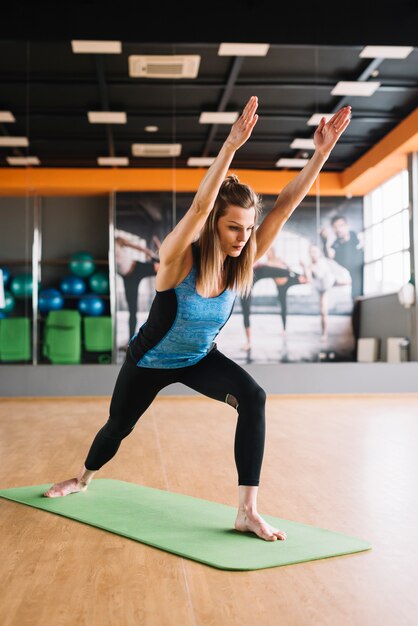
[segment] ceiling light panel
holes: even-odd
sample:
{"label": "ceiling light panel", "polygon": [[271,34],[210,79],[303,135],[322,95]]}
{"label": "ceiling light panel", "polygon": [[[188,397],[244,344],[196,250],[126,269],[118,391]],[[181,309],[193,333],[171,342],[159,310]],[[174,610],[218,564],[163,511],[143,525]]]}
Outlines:
{"label": "ceiling light panel", "polygon": [[269,44],[255,43],[221,43],[218,50],[218,56],[266,56],[269,49]]}
{"label": "ceiling light panel", "polygon": [[298,138],[293,140],[293,141],[290,145],[291,148],[302,149],[306,149],[310,150],[315,148],[314,140],[312,139],[308,139]]}
{"label": "ceiling light panel", "polygon": [[28,157],[7,157],[7,162],[11,165],[15,166],[28,165],[40,165],[40,161],[38,157],[30,156]]}
{"label": "ceiling light panel", "polygon": [[300,159],[294,158],[296,159],[288,158],[282,158],[277,161],[275,165],[278,167],[297,168],[302,168],[308,163],[308,159]]}
{"label": "ceiling light panel", "polygon": [[16,121],[14,116],[13,115],[10,111],[0,111],[0,122],[6,122],[4,123],[14,122]]}
{"label": "ceiling light panel", "polygon": [[375,92],[380,86],[380,82],[375,81],[371,82],[361,81],[339,81],[336,85],[331,92],[332,95],[363,96],[372,96]]}
{"label": "ceiling light panel", "polygon": [[361,52],[359,56],[363,58],[375,58],[398,59],[405,59],[413,51],[413,47],[405,46],[366,46]]}
{"label": "ceiling light panel", "polygon": [[204,167],[208,167],[214,162],[215,158],[216,157],[189,157],[187,161],[187,165],[189,166]]}
{"label": "ceiling light panel", "polygon": [[28,139],[25,137],[16,137],[6,136],[4,137],[0,137],[0,146],[15,147],[26,147],[30,144],[29,143]]}
{"label": "ceiling light panel", "polygon": [[323,116],[324,118],[325,116],[327,122],[332,118],[334,114],[332,113],[328,114],[322,113],[316,113],[311,116],[307,122],[307,125],[314,126],[318,126]]}
{"label": "ceiling light panel", "polygon": [[239,116],[239,112],[202,112],[199,119],[199,123],[204,124],[233,124],[237,120]]}
{"label": "ceiling light panel", "polygon": [[129,165],[129,159],[126,157],[98,157],[97,161],[100,166],[125,166]]}
{"label": "ceiling light panel", "polygon": [[127,124],[127,116],[125,112],[109,112],[101,111],[103,112],[93,111],[88,111],[88,119],[90,123],[99,123],[122,124]]}
{"label": "ceiling light panel", "polygon": [[110,41],[88,40],[71,40],[72,49],[73,53],[80,54],[121,54],[122,50],[122,43],[119,41]]}

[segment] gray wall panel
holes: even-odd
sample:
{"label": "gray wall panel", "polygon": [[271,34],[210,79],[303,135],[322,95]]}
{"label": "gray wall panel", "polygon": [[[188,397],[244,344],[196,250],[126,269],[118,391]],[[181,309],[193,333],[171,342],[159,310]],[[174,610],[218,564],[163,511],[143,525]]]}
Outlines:
{"label": "gray wall panel", "polygon": [[373,297],[365,297],[361,299],[360,310],[360,337],[370,337],[379,338],[381,347],[380,360],[386,361],[387,355],[386,342],[388,337],[404,337],[411,340],[412,330],[412,309],[406,309],[400,304],[397,294],[389,294]]}
{"label": "gray wall panel", "polygon": [[[251,364],[244,367],[265,390],[268,394],[334,394],[346,393],[350,394],[385,393],[418,393],[418,361],[407,363],[329,363],[285,364],[273,366]],[[4,365],[0,369],[0,397],[41,396],[111,396],[120,366],[116,365],[52,365],[33,366],[21,365],[10,366]],[[162,390],[161,395],[198,395],[194,391],[181,384],[174,384]]]}

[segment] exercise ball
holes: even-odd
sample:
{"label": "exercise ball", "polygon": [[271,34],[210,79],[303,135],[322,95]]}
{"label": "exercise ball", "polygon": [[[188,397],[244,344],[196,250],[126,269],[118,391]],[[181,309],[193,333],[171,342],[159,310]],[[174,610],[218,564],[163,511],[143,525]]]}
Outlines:
{"label": "exercise ball", "polygon": [[15,306],[15,299],[11,292],[6,290],[4,291],[5,305],[1,310],[2,312],[8,314],[6,313],[12,312]]}
{"label": "exercise ball", "polygon": [[101,295],[109,293],[109,277],[107,273],[103,272],[97,272],[90,276],[89,280],[89,284],[92,291],[96,294],[101,294]]}
{"label": "exercise ball", "polygon": [[81,297],[78,303],[78,309],[80,313],[89,316],[99,316],[103,313],[105,308],[103,300],[95,295],[91,294],[86,295]]}
{"label": "exercise ball", "polygon": [[22,273],[15,276],[12,280],[10,284],[10,289],[14,296],[19,298],[23,298],[32,295],[32,274]]}
{"label": "exercise ball", "polygon": [[39,311],[44,313],[49,311],[62,309],[64,305],[64,301],[63,297],[61,293],[58,289],[52,288],[47,288],[49,289],[44,289],[39,292],[38,305]]}
{"label": "exercise ball", "polygon": [[78,276],[85,277],[90,276],[95,270],[95,263],[91,254],[87,252],[78,252],[71,255],[69,266],[72,273]]}
{"label": "exercise ball", "polygon": [[0,319],[5,319],[7,316],[5,312],[4,314],[4,310],[0,309]]}
{"label": "exercise ball", "polygon": [[4,287],[6,287],[10,277],[10,271],[7,266],[2,266],[0,269],[2,270],[2,274],[3,278]]}
{"label": "exercise ball", "polygon": [[87,287],[85,281],[81,277],[74,275],[68,275],[61,280],[60,287],[61,291],[64,295],[68,295],[77,296],[81,295],[87,291]]}

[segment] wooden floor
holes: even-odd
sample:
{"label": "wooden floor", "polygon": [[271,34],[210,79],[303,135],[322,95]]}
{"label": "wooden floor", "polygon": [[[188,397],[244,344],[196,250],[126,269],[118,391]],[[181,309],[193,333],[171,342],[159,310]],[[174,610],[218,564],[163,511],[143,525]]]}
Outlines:
{"label": "wooden floor", "polygon": [[[351,555],[249,572],[222,571],[112,534],[87,525],[0,498],[1,537],[0,542],[0,626],[382,626],[416,626],[418,622],[418,395],[267,397],[267,435],[259,498],[260,512],[361,537],[372,542],[372,550]],[[238,492],[233,453],[236,414],[233,408],[204,397],[158,397],[114,458],[97,474],[217,501],[235,507]],[[72,477],[81,467],[93,437],[107,418],[109,398],[0,400],[0,488],[48,483]]]}

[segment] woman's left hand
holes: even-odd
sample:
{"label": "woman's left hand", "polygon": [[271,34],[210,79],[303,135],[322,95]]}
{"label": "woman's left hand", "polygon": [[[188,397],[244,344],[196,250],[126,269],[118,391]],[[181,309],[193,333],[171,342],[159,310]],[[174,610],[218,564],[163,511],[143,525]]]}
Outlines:
{"label": "woman's left hand", "polygon": [[235,150],[239,149],[249,138],[258,119],[256,112],[258,105],[258,98],[255,96],[251,96],[246,105],[242,113],[233,125],[227,138],[226,143],[230,144],[233,148]]}
{"label": "woman's left hand", "polygon": [[351,119],[351,106],[345,106],[336,113],[333,116],[327,123],[323,116],[314,134],[314,142],[316,151],[326,156],[328,156],[338,140],[349,124]]}

